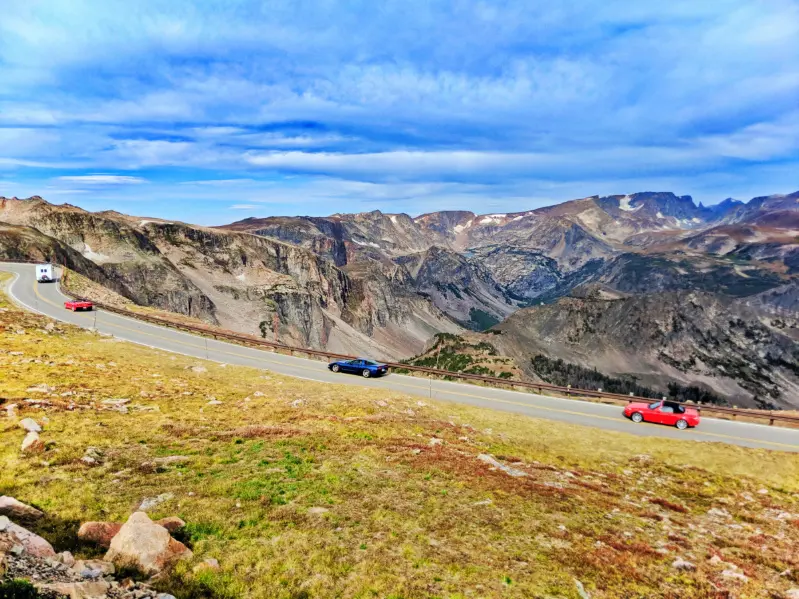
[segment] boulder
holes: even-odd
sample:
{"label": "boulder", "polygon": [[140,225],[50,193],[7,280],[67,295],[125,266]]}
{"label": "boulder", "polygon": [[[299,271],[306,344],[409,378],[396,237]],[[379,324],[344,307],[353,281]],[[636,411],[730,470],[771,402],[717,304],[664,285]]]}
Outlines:
{"label": "boulder", "polygon": [[19,426],[28,432],[37,432],[35,433],[41,432],[42,428],[36,421],[31,418],[25,418],[19,422]]}
{"label": "boulder", "polygon": [[24,453],[37,453],[44,450],[44,443],[40,440],[39,435],[35,432],[29,432],[24,439],[21,445],[21,451]]}
{"label": "boulder", "polygon": [[68,551],[65,551],[60,553],[56,556],[56,560],[70,568],[75,565],[75,559],[72,553]]}
{"label": "boulder", "polygon": [[120,568],[133,568],[147,575],[155,575],[182,559],[188,559],[192,557],[192,553],[186,546],[172,538],[166,528],[154,522],[143,512],[139,511],[132,514],[111,542],[110,548],[105,557],[105,561],[110,561]]}
{"label": "boulder", "polygon": [[96,599],[105,598],[111,586],[108,582],[102,581],[95,581],[91,582],[65,582],[35,585],[40,592],[56,594],[60,596],[65,596],[71,599]]}
{"label": "boulder", "polygon": [[37,519],[43,517],[44,513],[39,510],[21,502],[10,496],[0,496],[0,515],[4,515],[10,518],[21,519]]}
{"label": "boulder", "polygon": [[23,552],[34,556],[43,558],[50,557],[55,557],[56,553],[50,543],[41,537],[10,521],[7,516],[0,516],[0,531],[4,532],[14,538],[17,543],[22,547]]}
{"label": "boulder", "polygon": [[79,529],[77,535],[80,540],[94,543],[106,549],[110,547],[112,540],[122,527],[122,523],[104,522],[98,522],[90,521],[82,524]]}
{"label": "boulder", "polygon": [[156,523],[166,528],[169,533],[174,533],[184,528],[186,524],[181,518],[174,516],[160,519]]}

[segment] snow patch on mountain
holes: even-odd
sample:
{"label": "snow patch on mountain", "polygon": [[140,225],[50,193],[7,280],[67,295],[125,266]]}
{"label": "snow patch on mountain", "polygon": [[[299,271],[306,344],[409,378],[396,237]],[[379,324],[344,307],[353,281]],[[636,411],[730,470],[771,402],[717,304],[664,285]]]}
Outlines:
{"label": "snow patch on mountain", "polygon": [[381,247],[377,244],[373,242],[361,242],[356,239],[351,240],[356,244],[362,246],[366,246],[371,247],[378,248]]}
{"label": "snow patch on mountain", "polygon": [[463,231],[471,226],[473,222],[471,219],[462,225],[460,224],[453,227],[453,231],[457,234],[461,233]]}
{"label": "snow patch on mountain", "polygon": [[623,211],[634,212],[640,209],[644,205],[642,204],[635,207],[631,206],[631,197],[628,195],[626,195],[619,200],[619,209]]}

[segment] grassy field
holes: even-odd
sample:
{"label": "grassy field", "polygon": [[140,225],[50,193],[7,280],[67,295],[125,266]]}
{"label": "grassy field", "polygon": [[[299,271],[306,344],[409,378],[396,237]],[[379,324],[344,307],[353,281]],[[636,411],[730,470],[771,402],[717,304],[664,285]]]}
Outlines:
{"label": "grassy field", "polygon": [[[578,579],[592,598],[681,597],[776,597],[799,583],[799,456],[786,453],[637,437],[465,407],[342,385],[325,385],[249,369],[206,363],[117,341],[18,311],[0,296],[0,401],[20,404],[19,416],[44,421],[45,452],[27,457],[18,452],[24,433],[0,406],[0,492],[39,506],[49,514],[37,529],[59,548],[92,553],[74,540],[78,523],[87,520],[123,520],[147,497],[171,494],[149,513],[154,517],[178,515],[188,522],[186,537],[199,561],[209,556],[219,559],[222,571],[192,574],[192,563],[183,565],[159,585],[179,597],[331,598],[336,597],[434,598],[499,597],[579,598]],[[104,464],[92,468],[79,461],[88,446],[99,447],[105,454]],[[112,409],[102,400],[129,398],[127,414]],[[487,453],[520,477],[478,459]],[[678,557],[694,563],[695,570],[679,570],[671,565]],[[186,462],[159,465],[156,458],[186,455]],[[54,388],[44,393],[31,388],[44,382]]]}

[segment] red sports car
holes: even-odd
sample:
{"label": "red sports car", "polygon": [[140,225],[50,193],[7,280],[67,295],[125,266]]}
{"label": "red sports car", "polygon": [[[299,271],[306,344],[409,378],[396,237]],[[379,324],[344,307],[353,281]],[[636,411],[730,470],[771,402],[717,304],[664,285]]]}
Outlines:
{"label": "red sports car", "polygon": [[74,312],[77,311],[87,310],[91,311],[93,309],[93,305],[91,301],[85,300],[72,300],[64,302],[64,306],[65,308]]}
{"label": "red sports car", "polygon": [[639,403],[631,403],[624,410],[624,415],[637,423],[644,421],[675,426],[681,430],[697,426],[700,421],[700,414],[697,410],[676,402],[668,401],[657,401],[651,404]]}

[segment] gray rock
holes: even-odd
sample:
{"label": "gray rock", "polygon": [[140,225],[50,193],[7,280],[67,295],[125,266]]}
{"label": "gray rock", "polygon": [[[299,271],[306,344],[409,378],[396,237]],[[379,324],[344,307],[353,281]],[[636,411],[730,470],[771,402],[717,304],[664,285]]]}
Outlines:
{"label": "gray rock", "polygon": [[171,493],[164,493],[154,497],[146,498],[140,503],[139,510],[145,512],[160,504],[170,500],[174,498],[174,495]]}
{"label": "gray rock", "polygon": [[696,565],[692,563],[681,558],[678,558],[672,562],[672,567],[679,570],[691,571],[696,570]]}
{"label": "gray rock", "polygon": [[42,431],[41,427],[36,421],[31,418],[25,418],[19,422],[19,426],[28,432],[35,432],[37,433]]}
{"label": "gray rock", "polygon": [[17,519],[37,519],[43,517],[44,513],[39,510],[21,502],[14,498],[9,496],[0,496],[0,515],[2,515]]}
{"label": "gray rock", "polygon": [[70,567],[74,566],[76,560],[72,554],[68,550],[58,554],[56,558],[61,564],[65,566]]}
{"label": "gray rock", "polygon": [[521,470],[510,467],[500,462],[493,457],[487,454],[480,454],[477,459],[500,470],[513,477],[525,477],[529,475]]}
{"label": "gray rock", "polygon": [[748,582],[749,578],[744,574],[735,570],[730,569],[722,571],[722,577],[733,580],[738,580],[742,582]]}
{"label": "gray rock", "polygon": [[100,560],[78,560],[73,564],[72,571],[79,575],[83,579],[98,580],[104,577],[115,573],[115,568],[112,563]]}
{"label": "gray rock", "polygon": [[39,435],[35,432],[28,432],[23,441],[20,448],[23,453],[36,453],[44,450],[44,443],[40,439]]}

